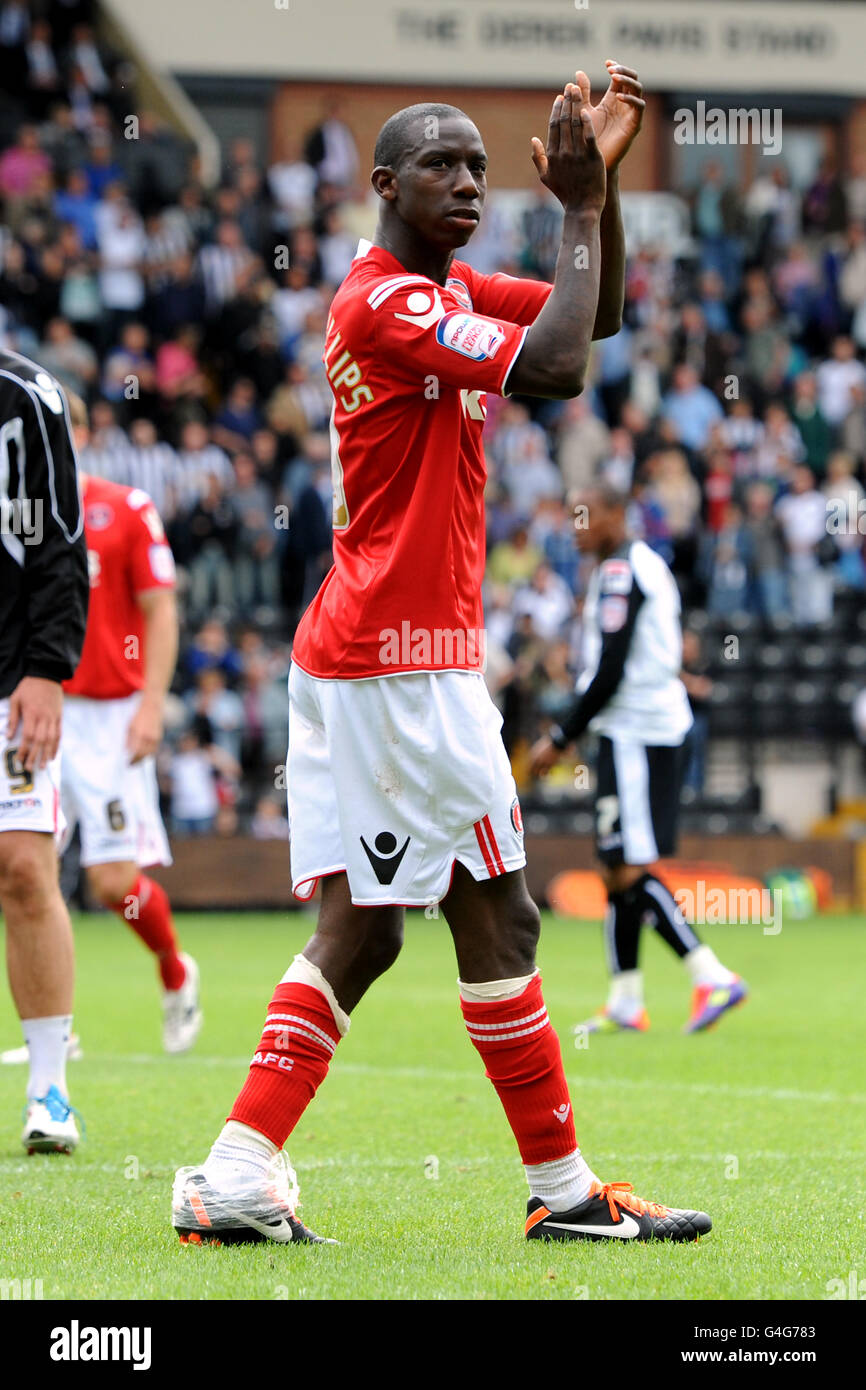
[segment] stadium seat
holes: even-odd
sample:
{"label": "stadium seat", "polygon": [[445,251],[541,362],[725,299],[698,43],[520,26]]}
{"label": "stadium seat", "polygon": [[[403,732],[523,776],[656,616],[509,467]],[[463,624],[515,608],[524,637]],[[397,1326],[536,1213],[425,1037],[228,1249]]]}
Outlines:
{"label": "stadium seat", "polygon": [[786,634],[792,632],[794,628],[793,620],[789,613],[777,615],[774,619],[768,621],[766,625],[768,632],[778,635]]}
{"label": "stadium seat", "polygon": [[855,697],[862,687],[861,683],[847,680],[833,685],[830,698],[830,712],[832,720],[832,737],[840,741],[850,740],[855,736],[852,718],[852,708]]}
{"label": "stadium seat", "polygon": [[777,738],[789,736],[792,731],[790,720],[790,683],[784,680],[768,679],[756,682],[752,689],[751,722],[751,731],[757,738]]}
{"label": "stadium seat", "polygon": [[831,669],[833,652],[831,643],[811,643],[802,648],[800,659],[802,668],[811,674],[826,673]]}
{"label": "stadium seat", "polygon": [[866,675],[866,645],[858,643],[843,648],[843,664],[845,672],[854,679],[859,675]]}
{"label": "stadium seat", "polygon": [[714,678],[708,708],[711,735],[717,737],[742,737],[745,733],[752,678],[749,672],[729,672],[724,678]]}
{"label": "stadium seat", "polygon": [[792,732],[805,737],[832,737],[835,721],[832,717],[831,701],[833,685],[832,678],[819,677],[805,681],[797,681],[791,689],[788,716],[792,722]]}
{"label": "stadium seat", "polygon": [[775,641],[769,641],[760,645],[756,653],[756,666],[761,674],[765,673],[769,675],[790,669],[793,664],[794,656],[794,650],[789,644],[785,644]]}

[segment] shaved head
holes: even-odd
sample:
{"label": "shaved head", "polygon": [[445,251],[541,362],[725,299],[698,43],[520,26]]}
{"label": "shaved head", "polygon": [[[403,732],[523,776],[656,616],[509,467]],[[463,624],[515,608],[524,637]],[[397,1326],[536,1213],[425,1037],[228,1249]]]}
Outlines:
{"label": "shaved head", "polygon": [[423,140],[434,140],[438,138],[438,124],[440,120],[458,118],[473,124],[468,116],[461,109],[451,105],[438,103],[418,103],[402,109],[391,116],[382,127],[377,137],[374,152],[374,166],[397,169],[404,158],[420,145]]}

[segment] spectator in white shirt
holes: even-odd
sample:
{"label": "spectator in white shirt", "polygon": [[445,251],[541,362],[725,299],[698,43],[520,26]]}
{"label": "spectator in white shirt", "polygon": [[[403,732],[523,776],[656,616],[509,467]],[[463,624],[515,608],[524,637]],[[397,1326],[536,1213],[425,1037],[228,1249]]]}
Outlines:
{"label": "spectator in white shirt", "polygon": [[533,430],[524,436],[519,456],[511,456],[502,471],[502,481],[512,499],[517,512],[521,515],[531,515],[540,499],[561,498],[564,490],[562,476],[550,456],[544,431],[537,433]]}
{"label": "spectator in white shirt", "polygon": [[175,832],[182,835],[205,835],[212,832],[220,804],[216,778],[221,773],[227,777],[237,777],[240,770],[234,759],[222,749],[206,740],[201,726],[204,721],[197,721],[197,726],[182,733],[169,765],[171,784],[171,814]]}
{"label": "spectator in white shirt", "polygon": [[105,309],[119,313],[137,312],[143,304],[145,287],[141,269],[145,252],[146,240],[140,215],[127,198],[122,184],[116,182],[107,186],[104,198],[96,210],[97,233],[100,267],[100,291]]}
{"label": "spectator in white shirt", "polygon": [[514,619],[525,614],[531,616],[533,631],[540,637],[549,641],[559,636],[573,609],[573,597],[566,582],[545,562],[538,566],[529,585],[518,589],[514,597]]}
{"label": "spectator in white shirt", "polygon": [[825,418],[831,425],[837,426],[842,423],[852,406],[852,389],[866,384],[866,367],[856,358],[854,342],[849,337],[840,336],[835,339],[832,346],[832,358],[822,363],[816,373],[818,385],[820,407]]}
{"label": "spectator in white shirt", "polygon": [[72,62],[82,73],[89,91],[96,96],[102,96],[109,90],[110,80],[105,68],[90,25],[80,24],[73,29],[70,57]]}
{"label": "spectator in white shirt", "polygon": [[345,229],[339,209],[333,208],[325,215],[323,235],[319,238],[319,249],[324,283],[336,288],[341,284],[349,270],[356,250],[356,242]]}
{"label": "spectator in white shirt", "polygon": [[323,307],[324,302],[319,291],[311,286],[309,272],[304,266],[292,265],[283,273],[283,286],[274,292],[270,299],[269,306],[276,322],[282,351],[289,351],[301,334],[308,314]]}
{"label": "spectator in white shirt", "polygon": [[825,496],[816,489],[813,472],[805,466],[794,469],[790,491],[776,503],[776,514],[781,525],[787,548],[793,618],[798,625],[808,625],[823,622],[832,616],[833,577],[831,566],[821,563],[820,547],[830,539],[827,526],[827,510]]}
{"label": "spectator in white shirt", "polygon": [[291,147],[287,158],[270,166],[267,174],[270,191],[282,217],[282,224],[290,229],[312,221],[316,178],[315,171],[308,162],[300,158],[297,145]]}
{"label": "spectator in white shirt", "polygon": [[325,120],[312,131],[306,140],[304,154],[307,161],[315,170],[319,184],[328,184],[341,189],[351,188],[356,181],[360,166],[357,148],[351,132],[340,116],[341,106],[336,98],[328,98]]}

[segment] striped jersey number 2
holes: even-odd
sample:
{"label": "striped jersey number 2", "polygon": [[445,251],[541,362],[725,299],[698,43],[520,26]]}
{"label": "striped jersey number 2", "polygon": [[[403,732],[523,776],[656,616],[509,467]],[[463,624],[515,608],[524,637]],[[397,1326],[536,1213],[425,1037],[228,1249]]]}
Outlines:
{"label": "striped jersey number 2", "polygon": [[617,795],[606,795],[597,799],[596,805],[597,827],[599,838],[604,838],[612,834],[619,812],[619,799]]}

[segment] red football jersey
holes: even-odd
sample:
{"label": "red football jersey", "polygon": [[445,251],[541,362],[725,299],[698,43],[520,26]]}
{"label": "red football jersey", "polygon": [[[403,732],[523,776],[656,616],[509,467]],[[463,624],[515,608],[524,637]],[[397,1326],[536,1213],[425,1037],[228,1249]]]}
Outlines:
{"label": "red football jersey", "polygon": [[334,564],[297,628],[292,656],[311,676],[354,679],[420,670],[479,669],[485,664],[481,591],[485,562],[484,489],[487,475],[482,444],[486,392],[504,394],[510,370],[551,289],[548,284],[501,275],[485,276],[454,260],[445,286],[407,270],[386,250],[364,243],[332,303],[323,358],[334,397],[331,431],[333,498]]}
{"label": "red football jersey", "polygon": [[147,493],[87,474],[83,487],[84,516],[90,583],[90,599],[85,639],[81,659],[72,679],[62,684],[65,692],[94,699],[122,698],[143,687],[144,617],[136,596],[146,590],[175,587],[174,561],[157,510]]}

